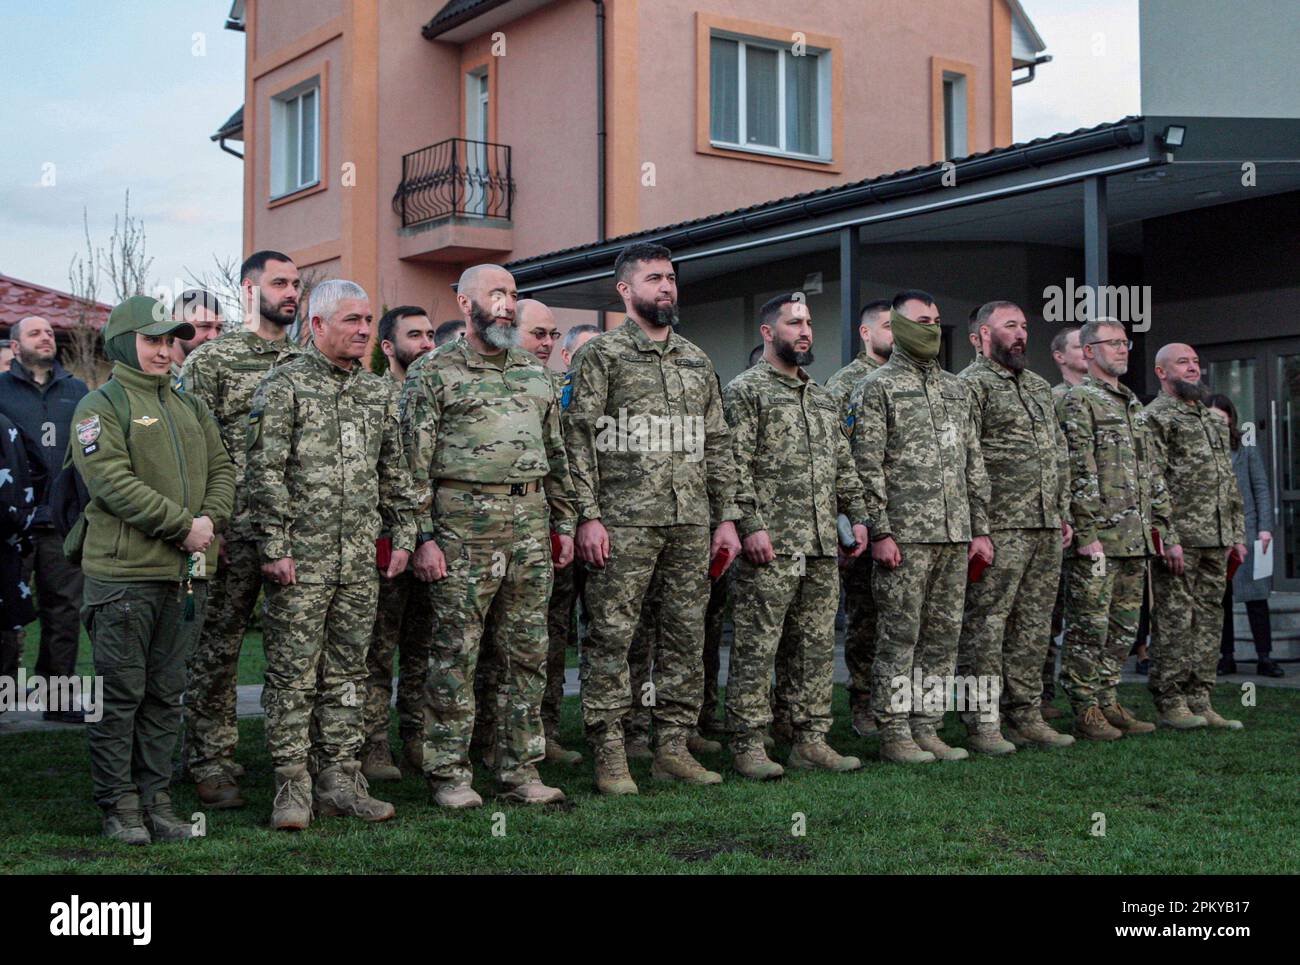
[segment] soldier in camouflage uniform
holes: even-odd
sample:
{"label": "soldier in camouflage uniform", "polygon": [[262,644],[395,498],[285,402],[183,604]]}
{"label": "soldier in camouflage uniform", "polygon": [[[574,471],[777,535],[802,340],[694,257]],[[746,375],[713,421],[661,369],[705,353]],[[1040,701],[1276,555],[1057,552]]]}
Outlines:
{"label": "soldier in camouflage uniform", "polygon": [[1067,452],[1047,381],[1024,367],[1028,326],[1023,311],[1011,302],[991,301],[980,308],[972,324],[986,347],[960,375],[971,392],[975,425],[990,486],[988,515],[995,556],[980,580],[967,586],[963,622],[958,647],[957,672],[961,677],[1000,680],[1001,714],[1005,717],[1012,741],[1004,740],[998,726],[999,704],[962,711],[970,751],[996,755],[1013,753],[1017,743],[1060,748],[1075,741],[1049,727],[1040,715],[1041,674],[1050,626],[1050,600],[1060,576],[1063,547],[1069,544]]}
{"label": "soldier in camouflage uniform", "polygon": [[743,558],[737,563],[734,632],[729,673],[727,709],[735,770],[758,781],[782,776],[783,768],[768,758],[762,741],[771,720],[769,692],[778,645],[788,625],[793,634],[791,722],[794,741],[787,763],[792,768],[849,771],[862,767],[859,758],[838,755],[825,741],[830,728],[836,609],[839,597],[837,515],[842,513],[854,522],[855,557],[868,547],[862,490],[842,423],[842,408],[837,399],[813,381],[802,367],[812,362],[813,328],[806,302],[788,294],[775,296],[761,307],[759,321],[765,344],[764,359],[732,380],[722,393],[737,474],[737,505],[742,514],[737,529],[743,540]]}
{"label": "soldier in camouflage uniform", "polygon": [[[846,562],[841,571],[846,618],[844,656],[849,678],[848,688],[853,731],[860,736],[873,736],[879,731],[871,712],[871,672],[875,654],[876,612],[871,595],[871,556],[863,554]],[[845,425],[849,427],[849,401],[853,390],[862,379],[887,361],[893,349],[892,331],[890,327],[891,304],[887,299],[867,303],[861,311],[859,331],[863,347],[854,359],[829,378],[825,388],[836,397],[842,408]]]}
{"label": "soldier in camouflage uniform", "polygon": [[181,293],[172,306],[172,316],[174,320],[187,322],[193,326],[195,334],[193,339],[176,339],[173,344],[169,372],[173,387],[178,391],[183,391],[183,364],[192,352],[205,343],[221,336],[225,322],[220,300],[211,292],[201,289],[188,289]]}
{"label": "soldier in camouflage uniform", "polygon": [[1202,725],[1240,730],[1242,722],[1223,718],[1211,705],[1223,619],[1224,588],[1229,557],[1239,565],[1246,560],[1244,507],[1231,462],[1228,426],[1205,405],[1199,358],[1192,347],[1175,342],[1157,352],[1155,370],[1163,391],[1144,409],[1144,420],[1151,437],[1154,467],[1167,486],[1179,546],[1169,548],[1163,565],[1153,567],[1153,642],[1148,684],[1157,708],[1159,724],[1183,730]]}
{"label": "soldier in camouflage uniform", "polygon": [[[369,780],[399,780],[401,775],[389,747],[390,702],[392,697],[394,653],[399,653],[400,674],[397,688],[399,724],[403,763],[416,774],[422,774],[424,729],[423,693],[433,628],[432,611],[428,594],[409,568],[392,579],[380,575],[377,611],[368,651],[363,722],[365,741],[360,754],[363,775]],[[379,321],[377,338],[388,363],[388,382],[395,398],[399,398],[409,365],[434,347],[434,327],[423,307],[401,306],[387,311]],[[391,545],[391,534],[384,534]]]}
{"label": "soldier in camouflage uniform", "polygon": [[964,759],[967,751],[946,745],[936,733],[944,715],[914,687],[914,675],[950,677],[953,672],[970,558],[993,559],[987,520],[988,486],[966,382],[943,370],[936,361],[942,336],[937,308],[928,293],[907,290],[894,297],[891,319],[895,347],[889,361],[861,381],[853,394],[852,450],[864,486],[874,561],[872,587],[878,615],[877,650],[873,668],[872,709],[881,731],[881,759],[905,763]]}
{"label": "soldier in camouflage uniform", "polygon": [[435,804],[450,808],[478,807],[483,801],[473,789],[469,749],[476,711],[474,677],[486,621],[490,619],[502,666],[494,747],[490,757],[505,798],[530,805],[563,801],[562,791],[542,784],[535,765],[545,757],[545,739],[540,716],[547,655],[546,608],[552,582],[551,528],[558,534],[558,567],[571,563],[574,517],[571,486],[560,425],[560,404],[549,378],[535,357],[516,348],[516,289],[511,274],[495,265],[468,268],[457,287],[457,302],[469,322],[464,341],[450,342],[414,363],[402,396],[404,434],[416,481],[423,493],[416,575],[429,581],[437,624],[428,683],[429,720],[423,763]]}
{"label": "soldier in camouflage uniform", "polygon": [[1075,532],[1073,553],[1067,561],[1066,630],[1061,679],[1075,715],[1075,735],[1093,740],[1115,740],[1126,735],[1152,732],[1155,725],[1139,720],[1118,703],[1116,689],[1137,626],[1148,555],[1158,553],[1152,530],[1158,528],[1164,551],[1177,540],[1169,525],[1169,505],[1163,479],[1154,472],[1149,434],[1141,417],[1141,405],[1133,392],[1118,380],[1127,370],[1130,343],[1122,323],[1100,319],[1084,325],[1081,338],[1090,374],[1066,393],[1062,420],[1070,454],[1071,517]]}
{"label": "soldier in camouflage uniform", "polygon": [[241,283],[246,311],[257,310],[258,327],[252,331],[242,327],[197,348],[186,359],[182,372],[183,390],[201,399],[211,409],[236,470],[235,511],[221,542],[221,566],[211,581],[207,618],[190,662],[186,706],[185,760],[203,805],[215,809],[240,807],[244,804],[237,781],[243,771],[234,758],[237,741],[237,669],[246,626],[263,586],[261,562],[250,521],[245,483],[247,420],[256,388],[273,367],[298,356],[303,350],[285,335],[297,312],[300,284],[297,268],[285,254],[261,250],[248,258],[241,268]]}
{"label": "soldier in camouflage uniform", "polygon": [[713,785],[722,775],[703,768],[688,750],[687,741],[698,720],[701,699],[703,627],[710,559],[723,549],[732,558],[741,548],[735,532],[734,473],[717,378],[706,354],[672,330],[677,320],[676,279],[668,249],[643,243],[625,248],[615,263],[616,285],[629,316],[622,326],[588,343],[577,359],[565,418],[566,440],[578,500],[580,556],[590,565],[586,601],[591,615],[582,688],[584,723],[596,757],[597,787],[602,793],[625,794],[638,792],[627,769],[622,722],[633,704],[628,667],[629,640],[640,618],[648,589],[656,575],[663,581],[656,662],[654,718],[657,744],[652,777]]}
{"label": "soldier in camouflage uniform", "polygon": [[[367,293],[352,281],[330,280],[315,286],[310,297],[311,344],[302,356],[275,368],[257,389],[248,421],[247,486],[251,527],[258,541],[266,584],[265,634],[266,678],[262,696],[267,743],[275,770],[276,791],[271,824],[276,829],[303,829],[310,823],[312,812],[381,821],[394,817],[394,806],[371,797],[357,756],[363,742],[363,706],[367,656],[376,613],[379,575],[375,547],[382,531],[392,538],[391,560],[383,575],[391,580],[405,569],[415,539],[413,489],[402,446],[396,390],[391,381],[370,373],[359,363],[367,350],[372,321]],[[314,782],[307,768],[309,753],[318,769]]]}

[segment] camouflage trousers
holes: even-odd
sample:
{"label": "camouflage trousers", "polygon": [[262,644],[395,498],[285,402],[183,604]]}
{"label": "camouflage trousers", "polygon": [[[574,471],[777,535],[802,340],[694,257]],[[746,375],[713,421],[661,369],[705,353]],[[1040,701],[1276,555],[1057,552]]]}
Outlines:
{"label": "camouflage trousers", "polygon": [[1051,616],[1050,631],[1045,659],[1042,671],[1042,687],[1041,702],[1049,702],[1055,698],[1056,665],[1059,649],[1057,639],[1064,629],[1064,606],[1066,575],[1066,566],[1063,561],[1059,576],[1056,596]]}
{"label": "camouflage trousers", "polygon": [[424,692],[433,627],[432,607],[427,587],[409,570],[392,580],[380,577],[377,611],[366,661],[367,672],[363,713],[363,732],[368,743],[386,743],[388,739],[389,711],[392,694],[394,653],[398,653],[399,673],[397,691],[397,707],[399,719],[399,735],[403,743],[414,741],[423,742],[425,730]]}
{"label": "camouflage trousers", "polygon": [[868,553],[848,562],[841,571],[846,619],[844,654],[849,677],[850,706],[854,710],[870,707],[872,664],[875,656],[876,636],[876,611],[873,600],[871,586],[872,561]]}
{"label": "camouflage trousers", "polygon": [[703,686],[703,624],[707,598],[709,530],[704,525],[676,525],[655,527],[609,526],[610,556],[603,568],[590,570],[585,597],[591,618],[581,669],[584,723],[589,741],[594,745],[624,739],[623,724],[634,703],[628,663],[631,643],[653,580],[661,581],[658,604],[652,715],[659,745],[694,730],[698,722]]}
{"label": "camouflage trousers", "polygon": [[966,584],[967,543],[900,543],[901,564],[893,570],[879,565],[872,567],[872,588],[877,614],[877,649],[873,665],[871,707],[883,735],[904,736],[918,726],[939,726],[944,712],[928,709],[913,698],[914,671],[919,670],[922,679],[935,675],[946,677],[953,673],[962,618]]}
{"label": "camouflage trousers", "polygon": [[308,763],[309,756],[319,768],[356,760],[363,741],[363,709],[367,654],[375,618],[378,593],[378,573],[371,581],[351,583],[298,583],[286,586],[267,583],[264,634],[267,665],[262,697],[267,745],[275,767]]}
{"label": "camouflage trousers", "polygon": [[[1015,726],[1022,726],[1038,718],[1042,687],[1042,669],[1050,624],[1050,611],[1047,603],[1059,579],[1062,557],[1060,529],[1012,529],[993,532],[994,560],[978,582],[967,585],[962,626],[957,653],[957,674],[965,678],[982,677],[999,680],[1000,714]],[[998,704],[975,711],[967,708],[961,716],[969,730],[979,722],[997,721]]]}
{"label": "camouflage trousers", "polygon": [[1177,577],[1160,562],[1152,565],[1152,581],[1155,603],[1152,612],[1153,630],[1148,685],[1157,708],[1163,712],[1182,698],[1194,711],[1208,707],[1216,678],[1223,619],[1227,547],[1199,548],[1183,547],[1184,573]]}
{"label": "camouflage trousers", "polygon": [[1066,631],[1062,661],[1061,682],[1077,718],[1090,706],[1110,706],[1117,701],[1116,688],[1135,636],[1143,597],[1146,562],[1144,557],[1102,557],[1098,560],[1076,556],[1068,559],[1065,605]]}
{"label": "camouflage trousers", "polygon": [[236,706],[238,664],[247,624],[262,588],[261,560],[257,544],[251,541],[230,541],[224,545],[225,561],[221,562],[209,584],[207,617],[189,663],[185,707],[185,764],[196,783],[223,773],[225,763],[233,760],[238,737]]}
{"label": "camouflage trousers", "polygon": [[546,612],[553,576],[545,497],[540,491],[522,496],[489,494],[439,488],[434,497],[435,539],[447,559],[447,576],[429,585],[436,625],[427,683],[428,719],[424,756],[424,773],[436,781],[466,782],[472,779],[470,748],[477,707],[474,684],[485,627],[491,624],[501,675],[484,694],[495,698],[496,724],[493,735],[498,780],[511,784],[520,771],[544,759],[545,741],[540,713],[547,654]]}
{"label": "camouflage trousers", "polygon": [[789,720],[797,739],[806,740],[830,732],[836,610],[839,597],[839,571],[834,557],[780,557],[757,567],[742,557],[736,564],[734,622],[735,629],[728,676],[727,717],[736,745],[761,740],[773,718],[770,697],[778,647],[787,646]]}

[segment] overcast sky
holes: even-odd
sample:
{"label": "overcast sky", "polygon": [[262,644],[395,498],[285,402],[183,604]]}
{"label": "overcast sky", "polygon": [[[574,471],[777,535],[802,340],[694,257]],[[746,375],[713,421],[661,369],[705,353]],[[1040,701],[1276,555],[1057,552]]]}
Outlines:
{"label": "overcast sky", "polygon": [[[70,258],[84,248],[81,218],[85,208],[93,242],[105,246],[128,187],[133,210],[145,222],[154,283],[170,287],[190,269],[209,270],[213,256],[240,257],[243,165],[208,139],[243,100],[244,35],[223,29],[230,0],[47,0],[7,5],[0,40],[0,126],[6,142],[0,157],[0,272],[66,291]],[[1014,88],[1014,137],[1020,141],[1108,121],[1139,112],[1137,0],[1021,0],[1055,60],[1039,70],[1035,82]]]}

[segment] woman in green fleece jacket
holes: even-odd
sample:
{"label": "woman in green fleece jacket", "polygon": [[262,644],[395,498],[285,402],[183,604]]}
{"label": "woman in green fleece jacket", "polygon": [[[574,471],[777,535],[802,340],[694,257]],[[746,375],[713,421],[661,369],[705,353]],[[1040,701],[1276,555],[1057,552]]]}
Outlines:
{"label": "woman in green fleece jacket", "polygon": [[221,441],[217,426],[203,402],[177,393],[168,374],[173,338],[193,338],[193,326],[172,320],[160,301],[137,295],[114,308],[103,332],[106,354],[114,363],[111,382],[81,399],[73,419],[72,458],[90,494],[82,556],[85,584],[82,617],[91,636],[96,674],[104,679],[99,721],[87,722],[95,802],[104,810],[104,835],[131,844],[148,844],[152,840],[181,840],[192,836],[191,826],[173,813],[168,792],[173,752],[180,728],[187,659],[198,638],[205,612],[206,582],[218,566],[215,531],[226,522],[233,508],[235,471]]}

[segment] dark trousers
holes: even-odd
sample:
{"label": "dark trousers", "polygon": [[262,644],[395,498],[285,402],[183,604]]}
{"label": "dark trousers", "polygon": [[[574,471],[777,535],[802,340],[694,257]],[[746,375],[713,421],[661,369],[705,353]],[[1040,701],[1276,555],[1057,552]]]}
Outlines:
{"label": "dark trousers", "polygon": [[[1271,629],[1270,616],[1267,599],[1245,601],[1246,612],[1257,656],[1261,658],[1269,656],[1271,652]],[[1220,651],[1222,655],[1232,656],[1234,652],[1235,637],[1233,625],[1233,597],[1230,583],[1224,595],[1224,617]]]}
{"label": "dark trousers", "polygon": [[[23,579],[30,587],[34,580],[41,634],[37,663],[28,673],[45,677],[69,676],[75,673],[80,639],[79,609],[82,603],[83,581],[81,569],[65,560],[62,550],[63,538],[53,528],[43,527],[32,533],[33,551],[23,562]],[[7,630],[0,634],[0,676],[15,676],[21,655],[22,631]]]}

